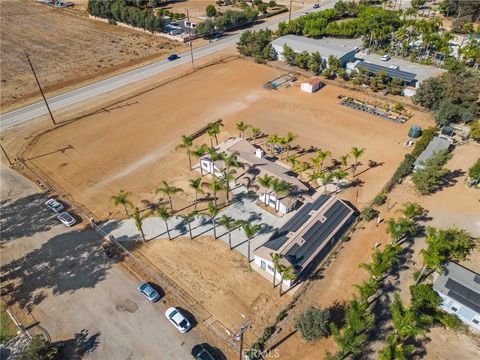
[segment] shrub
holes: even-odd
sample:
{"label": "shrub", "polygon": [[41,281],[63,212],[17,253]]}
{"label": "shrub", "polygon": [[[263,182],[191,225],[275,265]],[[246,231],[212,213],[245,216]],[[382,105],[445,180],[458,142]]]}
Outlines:
{"label": "shrub", "polygon": [[439,318],[440,323],[446,327],[454,330],[458,330],[464,328],[464,326],[462,322],[459,318],[452,314],[447,313],[443,313]]}
{"label": "shrub", "polygon": [[412,170],[413,164],[415,161],[415,157],[409,154],[406,154],[404,159],[395,172],[392,177],[387,183],[384,188],[384,191],[388,193],[389,192],[393,189],[395,185],[399,183],[401,179],[410,174]]}
{"label": "shrub", "polygon": [[478,119],[470,124],[470,130],[471,128],[470,136],[472,139],[478,142],[480,142],[480,122]]}
{"label": "shrub", "polygon": [[311,307],[299,316],[299,317],[295,323],[295,329],[300,332],[302,338],[308,341],[313,341],[318,339],[329,335],[329,313],[319,308]]}
{"label": "shrub", "polygon": [[372,220],[378,215],[378,211],[376,210],[371,206],[366,206],[368,207],[363,208],[361,212],[361,218],[366,221],[368,222]]}
{"label": "shrub", "polygon": [[422,135],[418,141],[416,143],[414,148],[412,152],[412,155],[416,158],[422,153],[433,138],[435,135],[435,128],[428,128],[423,131]]}
{"label": "shrub", "polygon": [[449,171],[443,168],[443,165],[453,156],[446,150],[435,153],[428,159],[422,163],[423,168],[415,172],[412,177],[413,182],[420,194],[425,195],[432,193],[439,189],[443,183],[443,178]]}
{"label": "shrub", "polygon": [[51,360],[55,359],[57,355],[57,351],[56,347],[43,338],[41,335],[37,335],[32,338],[32,340],[27,349],[24,350],[20,355],[19,360],[31,360],[33,359],[38,360]]}
{"label": "shrub", "polygon": [[385,193],[381,192],[380,194],[376,195],[372,202],[373,205],[376,206],[380,206],[384,204],[386,202],[387,196]]}
{"label": "shrub", "polygon": [[277,315],[275,319],[275,320],[277,323],[283,320],[288,314],[286,310],[281,310]]}
{"label": "shrub", "polygon": [[470,178],[475,179],[479,179],[480,177],[480,159],[478,159],[476,163],[470,168],[468,173]]}

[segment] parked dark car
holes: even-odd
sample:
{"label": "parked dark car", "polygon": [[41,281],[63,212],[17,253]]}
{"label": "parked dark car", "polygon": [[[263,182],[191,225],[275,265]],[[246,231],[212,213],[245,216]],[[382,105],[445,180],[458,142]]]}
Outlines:
{"label": "parked dark car", "polygon": [[195,360],[216,360],[216,359],[212,353],[212,348],[210,345],[206,344],[198,344],[192,348],[191,354]]}
{"label": "parked dark car", "polygon": [[169,61],[173,61],[179,58],[180,57],[176,54],[171,54],[173,55],[168,56],[167,60]]}

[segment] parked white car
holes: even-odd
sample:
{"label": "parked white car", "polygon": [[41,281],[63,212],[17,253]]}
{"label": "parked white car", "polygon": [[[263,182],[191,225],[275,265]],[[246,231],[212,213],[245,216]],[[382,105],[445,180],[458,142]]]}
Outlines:
{"label": "parked white car", "polygon": [[400,68],[399,67],[398,65],[390,65],[389,68],[392,69],[396,70]]}
{"label": "parked white car", "polygon": [[385,55],[383,55],[381,59],[383,61],[388,61],[392,58],[387,54]]}
{"label": "parked white car", "polygon": [[46,201],[45,205],[51,210],[56,213],[58,213],[64,209],[64,207],[61,203],[54,199],[50,199]]}
{"label": "parked white car", "polygon": [[57,214],[57,219],[59,219],[64,225],[69,226],[69,227],[74,225],[76,222],[76,220],[67,212],[63,212],[58,215]]}
{"label": "parked white car", "polygon": [[182,333],[186,333],[187,332],[191,329],[191,325],[190,323],[180,311],[174,307],[170,307],[166,312],[165,315],[168,320]]}

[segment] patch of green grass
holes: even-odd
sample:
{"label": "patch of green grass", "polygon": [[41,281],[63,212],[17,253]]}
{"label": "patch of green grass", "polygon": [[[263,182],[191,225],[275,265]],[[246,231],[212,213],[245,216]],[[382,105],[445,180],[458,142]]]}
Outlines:
{"label": "patch of green grass", "polygon": [[4,309],[3,308],[0,312],[0,342],[5,342],[12,338],[16,336],[17,332],[17,328],[13,322],[10,317]]}

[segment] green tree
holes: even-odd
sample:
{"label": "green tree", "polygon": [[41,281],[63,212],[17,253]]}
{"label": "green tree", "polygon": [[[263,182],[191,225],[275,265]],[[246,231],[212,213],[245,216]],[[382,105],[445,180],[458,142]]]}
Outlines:
{"label": "green tree", "polygon": [[414,236],[417,231],[415,223],[413,220],[405,218],[401,218],[397,220],[391,218],[386,221],[387,227],[387,233],[389,233],[393,244],[399,244],[401,239],[407,236]]}
{"label": "green tree", "polygon": [[386,338],[386,344],[384,348],[379,352],[378,357],[379,360],[408,360],[413,353],[415,349],[414,345],[401,343],[398,338],[398,337],[393,334],[388,334]]}
{"label": "green tree", "polygon": [[445,150],[434,153],[431,157],[420,164],[422,168],[416,171],[412,176],[412,180],[420,194],[427,195],[440,189],[443,183],[443,179],[449,171],[442,166],[452,157],[448,150]]}
{"label": "green tree", "polygon": [[333,171],[333,175],[336,180],[336,192],[340,191],[339,190],[340,181],[348,177],[348,173],[342,170],[338,170],[334,172]]}
{"label": "green tree", "polygon": [[224,126],[221,119],[218,120],[218,121],[210,123],[208,126],[207,134],[210,136],[211,143],[211,147],[213,147],[213,143],[212,139],[215,138],[216,145],[218,145],[218,135],[220,132],[220,127],[222,127]]}
{"label": "green tree", "polygon": [[228,171],[226,169],[222,172],[223,184],[224,182],[224,187],[226,194],[226,199],[227,205],[230,201],[229,195],[230,193],[230,184],[231,182],[235,182],[236,178],[236,170],[232,169]]}
{"label": "green tree", "polygon": [[455,123],[461,120],[462,112],[460,107],[447,100],[443,100],[440,104],[438,109],[435,114],[435,121],[438,126],[442,126],[447,125],[451,123]]}
{"label": "green tree", "polygon": [[210,4],[206,6],[206,15],[211,18],[215,17],[217,15],[217,11],[215,7],[215,6]]}
{"label": "green tree", "polygon": [[295,322],[294,328],[299,331],[302,338],[307,341],[311,342],[323,337],[329,336],[329,312],[321,309],[311,306],[304,312],[299,315]]}
{"label": "green tree", "polygon": [[216,217],[218,214],[218,208],[211,202],[209,202],[208,205],[207,214],[210,218],[213,226],[214,239],[217,239],[216,224]]}
{"label": "green tree", "polygon": [[251,127],[252,136],[253,140],[253,144],[255,144],[256,140],[261,134],[261,129],[256,127]]}
{"label": "green tree", "polygon": [[155,191],[155,193],[161,193],[167,196],[169,200],[170,208],[173,212],[173,208],[172,195],[182,192],[183,192],[183,189],[170,185],[165,181],[162,181],[163,185],[164,186],[158,187]]}
{"label": "green tree", "polygon": [[426,1],[427,0],[411,0],[411,7],[417,9],[422,6],[425,5]]}
{"label": "green tree", "polygon": [[[202,144],[201,146],[197,146],[194,150],[191,151],[191,154],[200,160],[201,158],[207,154],[208,148],[207,144]],[[200,168],[201,176],[203,176],[203,169],[200,162]]]}
{"label": "green tree", "polygon": [[276,284],[276,278],[277,272],[279,272],[281,268],[280,260],[283,258],[283,255],[278,253],[270,253],[270,254],[272,261],[274,270],[273,283],[273,288],[275,288]]}
{"label": "green tree", "polygon": [[187,225],[188,227],[190,239],[193,239],[191,224],[195,219],[198,216],[198,212],[194,210],[194,211],[191,212],[187,214],[181,215],[181,216],[183,220]]}
{"label": "green tree", "polygon": [[333,182],[333,180],[335,177],[335,173],[331,172],[325,172],[318,174],[318,178],[321,180],[324,187],[324,193],[326,192],[327,188],[328,185]]}
{"label": "green tree", "polygon": [[124,208],[126,216],[130,216],[129,215],[127,207],[133,208],[133,204],[131,202],[128,198],[131,194],[131,192],[123,191],[125,190],[120,190],[118,194],[111,197],[111,198],[114,202],[114,206],[122,205]]}
{"label": "green tree", "polygon": [[324,69],[325,65],[324,61],[319,52],[314,52],[310,54],[307,65],[309,71],[313,72],[316,75],[320,74]]}
{"label": "green tree", "polygon": [[477,120],[470,123],[470,128],[471,130],[470,135],[472,139],[478,142],[480,142],[480,121],[478,120]]}
{"label": "green tree", "polygon": [[194,190],[195,194],[195,198],[194,207],[195,211],[197,208],[198,200],[198,196],[204,194],[204,191],[202,190],[202,186],[204,186],[204,184],[201,177],[197,177],[199,178],[191,179],[189,181],[189,187]]}
{"label": "green tree", "polygon": [[425,331],[418,323],[418,318],[415,313],[412,309],[404,306],[401,300],[398,292],[394,293],[394,298],[393,302],[390,307],[390,311],[392,318],[393,333],[399,340],[403,342],[409,338],[414,338],[420,335],[424,335]]}
{"label": "green tree", "polygon": [[310,57],[309,53],[307,51],[303,51],[303,52],[295,54],[295,65],[300,68],[305,70],[308,69],[308,64]]}
{"label": "green tree", "polygon": [[193,138],[189,136],[183,135],[182,136],[182,142],[178,145],[177,145],[175,149],[186,149],[186,152],[188,156],[189,164],[190,169],[192,169],[191,152],[191,148],[193,145]]}
{"label": "green tree", "polygon": [[322,172],[323,171],[323,167],[324,161],[327,157],[331,157],[332,155],[332,153],[331,152],[327,150],[325,151],[321,149],[320,148],[317,152],[317,156],[316,156],[314,161],[319,162],[320,162],[320,170],[318,171]]}
{"label": "green tree", "polygon": [[164,206],[162,206],[157,209],[157,213],[160,218],[164,221],[167,230],[167,234],[170,241],[171,240],[171,236],[169,227],[168,222],[168,220],[172,217],[172,213],[169,209]]}
{"label": "green tree", "polygon": [[229,250],[232,250],[231,237],[231,232],[239,226],[239,222],[234,220],[233,218],[225,215],[222,215],[219,220],[218,224],[223,226],[227,229],[229,238]]}
{"label": "green tree", "polygon": [[296,55],[293,49],[291,48],[286,44],[284,44],[282,53],[284,60],[287,64],[292,66],[295,65],[296,59]]}
{"label": "green tree", "polygon": [[210,19],[208,19],[204,21],[197,24],[195,28],[195,34],[200,37],[206,38],[207,39],[211,37],[215,32],[215,22]]}
{"label": "green tree", "polygon": [[265,189],[264,196],[264,200],[265,204],[268,204],[268,191],[271,189],[274,178],[273,177],[268,175],[269,174],[264,174],[263,176],[257,177],[257,181],[260,186]]}
{"label": "green tree", "polygon": [[480,180],[480,159],[478,159],[475,164],[471,167],[470,168],[468,172],[469,177],[477,183],[475,184],[478,184]]}
{"label": "green tree", "polygon": [[353,175],[354,177],[358,164],[358,159],[365,153],[366,149],[364,148],[362,148],[352,147],[351,152],[352,157],[354,158]]}
{"label": "green tree", "polygon": [[414,220],[425,215],[426,211],[422,206],[417,203],[413,202],[407,202],[405,203],[404,203],[401,209],[397,210],[399,212],[406,218],[412,220]]}
{"label": "green tree", "polygon": [[281,297],[283,294],[283,281],[286,280],[293,280],[297,277],[296,276],[293,266],[289,265],[290,266],[285,266],[281,265],[280,269],[280,273],[281,277],[279,289],[279,296]]}
{"label": "green tree", "polygon": [[144,213],[145,214],[140,214],[138,207],[134,207],[134,211],[132,215],[132,217],[134,220],[135,225],[137,229],[141,234],[143,242],[145,242],[146,241],[145,236],[143,229],[143,220],[146,218],[150,215],[150,212]]}
{"label": "green tree", "polygon": [[50,343],[41,335],[35,335],[30,343],[26,349],[22,351],[19,357],[20,360],[52,360],[57,358],[57,354],[58,350],[54,345]]}
{"label": "green tree", "polygon": [[212,173],[212,178],[210,182],[208,182],[204,183],[204,186],[213,192],[214,202],[215,207],[218,207],[217,200],[217,192],[223,190],[224,188],[224,182],[218,180],[218,178],[213,174]]}
{"label": "green tree", "polygon": [[299,136],[291,132],[288,132],[285,138],[286,148],[286,155],[288,159],[290,149],[291,147],[291,143]]}
{"label": "green tree", "polygon": [[376,294],[377,290],[377,282],[372,278],[367,278],[369,279],[363,281],[361,285],[355,284],[354,286],[358,289],[360,297],[360,300],[368,303],[369,305],[369,298]]}
{"label": "green tree", "polygon": [[249,262],[251,262],[251,250],[250,252],[251,246],[251,239],[261,230],[261,226],[258,224],[252,225],[248,222],[244,222],[242,226],[244,233],[247,238],[247,245],[248,247],[247,252],[248,256],[247,257]]}
{"label": "green tree", "polygon": [[247,130],[250,126],[242,121],[236,124],[236,128],[239,132],[239,137],[243,138],[244,136],[245,130]]}

